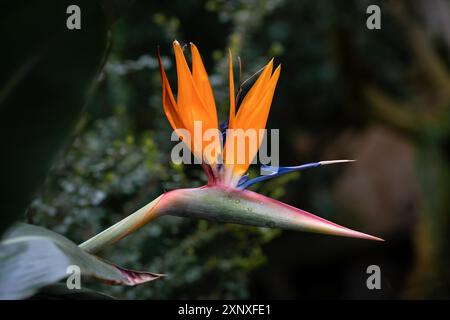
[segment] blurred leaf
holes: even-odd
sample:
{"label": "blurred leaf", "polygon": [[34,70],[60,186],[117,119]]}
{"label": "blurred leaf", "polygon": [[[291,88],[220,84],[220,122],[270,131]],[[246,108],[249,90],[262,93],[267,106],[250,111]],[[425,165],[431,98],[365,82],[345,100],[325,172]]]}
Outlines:
{"label": "blurred leaf", "polygon": [[[0,222],[0,235],[19,216],[23,214],[31,199],[34,191],[44,180],[55,156],[70,135],[82,110],[96,75],[100,68],[105,55],[107,28],[104,15],[98,1],[79,0],[75,1],[60,0],[46,1],[19,1],[4,2],[0,14],[0,36],[2,40],[0,59],[3,63],[0,78],[0,135],[2,139],[0,147],[4,152],[3,162],[0,168],[2,179],[1,191],[2,215]],[[66,26],[66,8],[73,3],[81,8],[81,30],[68,30]]]}
{"label": "blurred leaf", "polygon": [[5,238],[0,243],[0,299],[19,299],[29,297],[42,287],[56,282],[68,276],[67,268],[73,264],[80,268],[82,276],[89,276],[97,278],[109,284],[135,285],[158,279],[161,275],[148,272],[140,272],[124,269],[83,251],[74,243],[63,236],[41,227],[25,224],[18,224],[8,231]]}

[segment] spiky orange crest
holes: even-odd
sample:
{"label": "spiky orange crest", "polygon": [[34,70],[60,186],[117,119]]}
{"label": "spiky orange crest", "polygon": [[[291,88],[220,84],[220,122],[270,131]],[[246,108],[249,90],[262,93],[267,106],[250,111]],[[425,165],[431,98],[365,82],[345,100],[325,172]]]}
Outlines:
{"label": "spiky orange crest", "polygon": [[[213,93],[206,70],[197,47],[191,42],[192,72],[189,68],[184,55],[183,50],[178,41],[174,41],[173,46],[175,54],[178,85],[177,101],[174,97],[159,55],[160,69],[162,80],[162,98],[165,113],[172,127],[188,145],[194,156],[211,166],[214,172],[217,172],[217,165],[223,158],[223,169],[218,174],[219,182],[229,186],[235,186],[241,177],[247,170],[257,153],[262,141],[262,137],[259,133],[261,129],[265,129],[275,88],[282,68],[278,66],[273,72],[273,59],[266,65],[263,71],[242,102],[236,114],[232,55],[230,50],[229,59],[230,112],[226,139],[226,143],[221,153],[215,153],[205,152],[206,149],[221,150],[219,134],[205,140],[204,131],[214,129],[218,132],[217,113]],[[186,130],[190,134],[190,139],[186,140],[180,129]],[[196,121],[201,124],[201,131],[194,130]],[[245,135],[244,139],[238,139],[240,135]],[[257,134],[247,134],[249,132]]]}

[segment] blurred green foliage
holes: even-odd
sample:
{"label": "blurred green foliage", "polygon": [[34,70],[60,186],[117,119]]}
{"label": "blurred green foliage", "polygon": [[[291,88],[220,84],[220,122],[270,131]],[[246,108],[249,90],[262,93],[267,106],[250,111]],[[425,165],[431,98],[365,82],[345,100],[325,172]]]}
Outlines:
{"label": "blurred green foliage", "polygon": [[77,3],[91,13],[84,18],[85,28],[76,32],[70,32],[66,27],[63,13],[71,1],[20,1],[3,2],[0,12],[0,33],[2,44],[0,55],[2,66],[0,76],[0,126],[2,161],[0,166],[1,186],[0,198],[2,217],[0,224],[0,235],[14,220],[22,216],[36,189],[40,186],[61,146],[66,143],[84,107],[94,79],[104,60],[107,40],[107,26],[106,19],[97,1],[81,0]]}
{"label": "blurred green foliage", "polygon": [[[200,168],[185,168],[170,163],[169,127],[162,111],[160,96],[160,80],[154,53],[156,44],[160,41],[164,55],[169,55],[169,43],[179,35],[179,19],[160,12],[153,12],[142,26],[131,17],[123,18],[114,25],[112,32],[112,48],[109,59],[99,79],[98,90],[90,103],[88,111],[78,126],[76,137],[55,163],[44,185],[28,210],[27,215],[31,222],[39,224],[65,235],[75,241],[81,242],[124,217],[164,192],[173,188],[198,186],[206,182]],[[267,261],[261,247],[281,232],[277,230],[218,224],[164,216],[102,253],[117,263],[136,269],[154,270],[168,275],[162,280],[133,288],[104,286],[88,282],[89,286],[120,298],[248,298],[249,273]],[[214,84],[226,88],[225,69],[219,73],[211,72],[210,76]],[[133,60],[129,58],[129,51],[143,43],[152,43]],[[227,103],[226,90],[215,97],[224,107]],[[269,194],[280,195],[282,191],[282,182],[270,189]],[[213,51],[214,61],[224,60],[224,56]],[[173,75],[173,64],[165,57],[165,61],[169,70]],[[213,11],[212,2],[208,2],[205,9]],[[250,8],[238,11],[243,15],[249,14]],[[261,16],[268,10],[264,6],[259,9]],[[253,67],[245,66],[251,71],[257,68],[257,63]],[[244,30],[235,32],[245,34]]]}
{"label": "blurred green foliage", "polygon": [[[254,297],[285,298],[302,297],[399,298],[450,297],[449,255],[449,152],[449,37],[445,29],[432,30],[427,24],[438,20],[437,3],[444,4],[444,21],[448,21],[448,0],[406,2],[307,0],[178,0],[167,2],[136,1],[111,28],[109,58],[98,80],[96,92],[70,146],[60,155],[46,181],[27,212],[30,221],[50,228],[80,242],[112,224],[167,190],[200,185],[206,181],[199,167],[173,166],[170,161],[170,128],[163,114],[160,96],[160,80],[154,53],[159,43],[172,86],[176,90],[171,43],[175,38],[184,43],[195,42],[200,49],[212,82],[221,120],[225,120],[228,109],[227,47],[242,60],[242,79],[252,75],[272,56],[284,65],[267,127],[280,128],[281,164],[287,165],[322,159],[325,153],[345,157],[358,155],[359,149],[348,155],[345,149],[373,128],[388,128],[392,141],[400,139],[413,150],[413,179],[419,180],[419,189],[397,210],[379,211],[373,221],[362,215],[371,205],[389,201],[386,186],[396,191],[406,189],[402,181],[391,181],[389,175],[403,168],[405,162],[387,163],[389,155],[375,152],[374,160],[349,192],[356,194],[374,175],[379,180],[368,188],[365,206],[355,211],[350,207],[359,200],[356,195],[343,206],[336,203],[333,190],[342,170],[327,169],[299,175],[291,175],[254,187],[260,192],[306,209],[313,209],[325,217],[352,227],[376,228],[376,220],[395,221],[395,215],[407,212],[407,221],[382,234],[389,240],[383,245],[309,235],[165,217],[154,222],[105,251],[105,256],[126,267],[168,273],[167,278],[134,288],[109,287],[91,283],[87,285],[118,297],[137,298],[233,298]],[[365,266],[380,263],[385,279],[383,292],[368,292],[365,286]],[[366,8],[370,3],[382,6],[382,30],[370,31],[365,28]],[[386,163],[382,171],[373,172],[374,163]],[[368,149],[380,147],[374,143],[366,145]]]}

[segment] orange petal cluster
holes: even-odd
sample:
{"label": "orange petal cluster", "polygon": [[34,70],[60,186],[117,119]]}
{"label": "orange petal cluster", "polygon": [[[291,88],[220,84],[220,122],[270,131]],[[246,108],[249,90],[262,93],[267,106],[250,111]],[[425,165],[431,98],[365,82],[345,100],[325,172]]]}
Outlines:
{"label": "orange petal cluster", "polygon": [[[222,155],[216,153],[210,154],[203,152],[211,143],[216,151],[221,149],[215,144],[220,144],[219,136],[204,142],[203,131],[210,129],[218,129],[217,112],[212,88],[198,49],[194,44],[190,45],[192,61],[192,72],[187,63],[182,48],[178,42],[174,41],[173,46],[175,54],[178,86],[177,101],[175,99],[161,61],[161,57],[158,55],[162,80],[162,100],[165,113],[173,129],[177,132],[181,129],[187,130],[191,138],[188,144],[193,154],[207,164],[214,167],[222,158],[224,164],[221,176],[222,183],[231,186],[236,185],[239,179],[247,170],[257,153],[262,141],[262,136],[258,134],[251,139],[246,139],[244,143],[238,143],[238,133],[246,133],[248,129],[258,133],[265,128],[275,89],[281,70],[280,65],[273,71],[273,59],[266,65],[259,77],[243,100],[237,112],[236,111],[232,57],[230,49],[229,60],[230,110],[226,142]],[[196,121],[202,122],[202,134],[197,134],[193,127]],[[202,148],[195,148],[199,144]]]}

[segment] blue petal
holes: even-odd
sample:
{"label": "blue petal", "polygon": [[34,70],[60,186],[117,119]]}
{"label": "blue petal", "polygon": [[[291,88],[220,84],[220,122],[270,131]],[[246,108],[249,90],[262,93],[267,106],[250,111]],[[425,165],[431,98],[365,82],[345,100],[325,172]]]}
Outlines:
{"label": "blue petal", "polygon": [[219,126],[219,129],[222,135],[222,144],[225,145],[226,139],[226,131],[228,128],[228,121],[224,121],[226,122],[222,122]]}
{"label": "blue petal", "polygon": [[[237,187],[239,189],[245,189],[257,183],[283,175],[291,172],[305,170],[305,169],[314,168],[326,165],[341,163],[352,162],[355,160],[332,160],[330,161],[322,161],[304,164],[303,165],[286,167],[277,167],[262,165],[261,168],[262,175],[252,179],[248,179],[248,174],[242,177]],[[246,179],[242,178],[246,177]]]}
{"label": "blue petal", "polygon": [[247,173],[241,177],[238,183],[238,186],[245,184],[249,179],[249,174]]}

